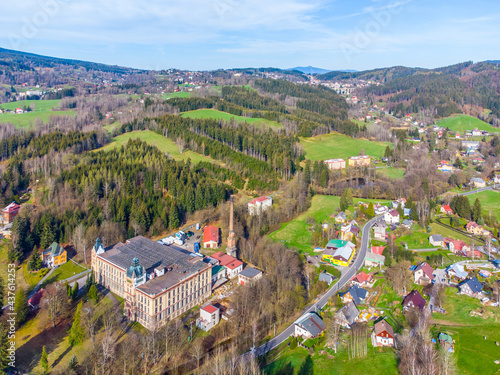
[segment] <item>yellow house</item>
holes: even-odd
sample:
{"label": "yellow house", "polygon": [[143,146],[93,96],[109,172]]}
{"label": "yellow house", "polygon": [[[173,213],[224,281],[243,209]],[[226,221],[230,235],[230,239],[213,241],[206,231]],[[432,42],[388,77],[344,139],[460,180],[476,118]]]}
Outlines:
{"label": "yellow house", "polygon": [[353,258],[355,253],[355,249],[350,246],[345,246],[337,249],[333,251],[329,249],[326,249],[322,256],[322,260],[327,261],[334,265],[343,266],[348,266]]}
{"label": "yellow house", "polygon": [[44,251],[42,255],[42,259],[45,264],[49,267],[56,267],[67,262],[67,251],[54,241],[49,247],[49,248]]}
{"label": "yellow house", "polygon": [[348,165],[354,167],[370,166],[371,160],[370,156],[364,155],[360,155],[362,156],[355,156],[348,159]]}

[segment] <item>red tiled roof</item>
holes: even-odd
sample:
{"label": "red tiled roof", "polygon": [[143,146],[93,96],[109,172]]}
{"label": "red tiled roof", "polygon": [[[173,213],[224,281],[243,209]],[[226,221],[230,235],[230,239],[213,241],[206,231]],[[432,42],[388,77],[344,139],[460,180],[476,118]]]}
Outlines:
{"label": "red tiled roof", "polygon": [[372,246],[371,251],[373,253],[380,255],[382,255],[383,251],[385,248],[385,246]]}
{"label": "red tiled roof", "polygon": [[231,256],[227,254],[220,252],[214,253],[211,257],[219,261],[220,265],[227,267],[230,269],[234,269],[243,264],[242,262]]}
{"label": "red tiled roof", "polygon": [[232,270],[237,268],[242,265],[243,265],[243,262],[239,261],[237,259],[230,263],[225,265],[228,268]]}
{"label": "red tiled roof", "polygon": [[250,204],[255,204],[259,202],[263,202],[269,199],[269,198],[265,196],[261,196],[261,197],[256,198],[251,201]]}
{"label": "red tiled roof", "polygon": [[204,230],[203,240],[204,244],[206,242],[213,241],[218,243],[219,241],[219,228],[215,226],[206,226]]}
{"label": "red tiled roof", "polygon": [[446,211],[452,211],[451,207],[448,205],[444,205],[442,208]]}
{"label": "red tiled roof", "polygon": [[393,209],[394,210],[389,211],[389,214],[394,217],[395,217],[399,216],[399,212],[397,210]]}
{"label": "red tiled roof", "polygon": [[211,305],[207,305],[203,307],[202,306],[202,310],[203,310],[211,314],[215,312],[216,310],[217,312],[217,308],[215,306]]}
{"label": "red tiled roof", "polygon": [[11,213],[15,211],[19,210],[20,207],[21,206],[14,202],[11,203],[3,209],[3,212],[7,212]]}
{"label": "red tiled roof", "polygon": [[362,272],[355,276],[352,280],[356,280],[358,283],[369,282],[372,280],[372,276],[368,274],[366,274],[363,270]]}

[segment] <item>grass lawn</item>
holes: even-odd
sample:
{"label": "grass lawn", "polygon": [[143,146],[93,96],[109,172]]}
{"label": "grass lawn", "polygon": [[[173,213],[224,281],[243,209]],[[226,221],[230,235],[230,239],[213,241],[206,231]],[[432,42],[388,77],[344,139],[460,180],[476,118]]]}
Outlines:
{"label": "grass lawn", "polygon": [[405,169],[403,168],[389,167],[386,168],[379,168],[377,169],[377,173],[379,173],[384,176],[393,179],[402,179],[405,173]]}
{"label": "grass lawn", "polygon": [[113,122],[115,123],[105,125],[104,127],[108,133],[110,133],[115,129],[120,127],[122,125],[118,122]]}
{"label": "grass lawn", "polygon": [[28,262],[26,260],[23,265],[23,271],[26,281],[29,285],[30,288],[32,288],[49,272],[49,268],[43,268],[39,270],[36,272],[28,272],[27,267]]}
{"label": "grass lawn", "polygon": [[119,135],[111,140],[113,141],[100,149],[105,151],[126,145],[129,139],[134,139],[138,138],[146,142],[151,145],[156,146],[161,151],[169,154],[174,160],[181,161],[186,161],[191,158],[191,162],[195,164],[204,161],[220,164],[219,162],[189,150],[186,150],[181,154],[177,145],[171,140],[159,134],[152,131],[147,130],[145,131],[136,131]]}
{"label": "grass lawn", "polygon": [[177,91],[179,92],[166,93],[162,94],[162,98],[164,99],[175,98],[187,98],[191,97],[191,93],[189,92]]}
{"label": "grass lawn", "polygon": [[[339,207],[340,197],[334,196],[315,195],[312,199],[311,207],[306,212],[287,223],[282,224],[281,228],[268,236],[275,241],[285,241],[288,246],[297,248],[300,251],[310,252],[312,254],[313,247],[310,243],[312,232],[309,230],[310,226],[306,223],[306,219],[312,217],[318,222],[322,222]],[[355,204],[359,201],[368,202],[370,201],[384,203],[384,200],[371,200],[354,198]]]}
{"label": "grass lawn", "polygon": [[369,342],[366,356],[349,360],[347,350],[341,349],[337,355],[332,359],[325,354],[321,355],[317,354],[312,355],[312,369],[308,366],[309,372],[305,371],[304,364],[308,356],[308,350],[298,347],[294,349],[285,348],[277,360],[269,364],[263,369],[263,373],[267,375],[287,374],[287,375],[307,373],[308,374],[334,374],[339,375],[350,374],[381,374],[385,375],[398,374],[397,362],[393,350],[387,349],[381,352],[375,351]]}
{"label": "grass lawn", "polygon": [[[8,247],[8,240],[4,239],[0,239],[0,274],[3,279],[4,287],[7,283],[8,267],[9,262],[7,257]],[[16,288],[21,287],[27,290],[29,286],[24,277],[24,269],[22,265],[16,268],[16,274],[15,272],[16,279]],[[5,300],[8,294],[6,289],[4,293]]]}
{"label": "grass lawn", "polygon": [[374,157],[383,157],[387,145],[391,143],[370,141],[365,139],[355,139],[348,136],[336,133],[331,133],[309,138],[301,138],[299,143],[303,146],[306,153],[306,158],[313,161],[320,160],[324,160],[334,158],[348,158],[352,156],[357,156],[364,149],[365,154]]}
{"label": "grass lawn", "polygon": [[[432,314],[433,323],[437,325],[433,330],[436,335],[440,330],[451,334],[456,341],[455,346],[455,357],[457,362],[457,366],[461,374],[498,374],[500,367],[493,362],[500,358],[500,349],[495,345],[495,341],[500,342],[500,325],[498,313],[498,308],[482,306],[478,300],[470,297],[456,294],[457,290],[454,288],[446,288],[445,306],[446,314],[440,314],[436,313]],[[492,317],[485,319],[478,317],[471,317],[469,312],[478,308],[482,308],[493,313]]]}
{"label": "grass lawn", "polygon": [[500,219],[500,193],[495,191],[490,190],[488,191],[484,191],[479,193],[473,194],[467,196],[471,205],[473,205],[476,198],[479,198],[483,212],[487,213],[489,215],[490,211],[495,216]]}
{"label": "grass lawn", "polygon": [[[458,240],[462,240],[468,243],[470,242],[470,238],[465,235],[459,233],[454,231],[449,228],[440,225],[436,223],[431,223],[430,225],[432,229],[431,234],[440,234],[444,237],[447,237]],[[449,219],[444,219],[442,220],[446,225],[446,220],[448,220]]]}
{"label": "grass lawn", "polygon": [[400,244],[405,243],[407,244],[409,249],[419,249],[432,248],[435,246],[430,245],[428,239],[431,234],[426,232],[427,231],[418,228],[418,226],[414,225],[414,230],[407,234],[396,239],[396,244]]}
{"label": "grass lawn", "polygon": [[249,124],[258,125],[266,125],[273,129],[278,129],[282,127],[279,123],[272,121],[260,118],[252,118],[240,116],[233,115],[228,113],[219,111],[212,109],[201,109],[197,110],[191,111],[181,113],[181,116],[196,119],[211,119],[229,121],[232,119],[234,119],[241,123],[246,122]]}
{"label": "grass lawn", "polygon": [[21,128],[32,126],[36,119],[41,119],[44,123],[48,121],[51,116],[62,116],[66,115],[71,116],[75,115],[75,112],[71,110],[57,111],[59,110],[52,110],[53,108],[57,109],[60,100],[25,100],[21,101],[13,102],[0,105],[0,109],[7,109],[14,110],[17,108],[22,108],[31,104],[35,104],[35,110],[31,112],[20,114],[4,113],[0,115],[0,123],[5,123],[9,122],[14,125]]}
{"label": "grass lawn", "polygon": [[436,124],[444,128],[448,128],[453,131],[458,131],[462,133],[468,130],[472,130],[476,128],[480,130],[491,132],[498,132],[499,128],[495,128],[489,124],[475,117],[470,116],[466,115],[458,114],[444,119]]}
{"label": "grass lawn", "polygon": [[42,288],[49,284],[59,281],[64,280],[80,273],[86,270],[86,268],[70,260],[66,263],[60,266],[52,273],[48,279],[46,279],[42,285]]}

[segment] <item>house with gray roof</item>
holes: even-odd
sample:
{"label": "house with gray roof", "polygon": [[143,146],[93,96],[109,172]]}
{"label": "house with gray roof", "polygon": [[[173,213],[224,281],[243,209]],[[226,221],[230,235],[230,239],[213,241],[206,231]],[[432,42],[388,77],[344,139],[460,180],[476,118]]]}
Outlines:
{"label": "house with gray roof", "polygon": [[350,328],[351,325],[355,323],[359,315],[359,311],[353,301],[351,301],[343,307],[335,314],[335,318],[338,323],[346,328]]}
{"label": "house with gray roof", "polygon": [[239,280],[238,281],[240,285],[253,285],[257,280],[261,279],[263,274],[262,271],[252,267],[248,267],[241,272],[240,272],[238,276]]}
{"label": "house with gray roof", "polygon": [[443,236],[440,234],[434,234],[436,235],[431,235],[429,238],[429,243],[434,246],[443,247],[445,246],[445,244]]}
{"label": "house with gray roof", "polygon": [[326,272],[327,271],[324,271],[320,273],[318,281],[323,281],[327,283],[327,285],[329,285],[333,282],[334,278],[331,274]]}
{"label": "house with gray roof", "polygon": [[313,312],[309,312],[300,317],[295,323],[295,329],[294,336],[299,337],[306,339],[315,337],[322,333],[325,329],[325,325],[323,321],[319,315]]}
{"label": "house with gray roof", "polygon": [[356,284],[352,285],[347,291],[343,293],[338,293],[341,298],[343,303],[347,303],[353,300],[356,305],[357,306],[364,303],[368,293],[367,290],[360,287]]}
{"label": "house with gray roof", "polygon": [[384,265],[385,259],[385,257],[386,256],[371,252],[367,252],[364,263],[366,267],[379,267],[383,265]]}
{"label": "house with gray roof", "polygon": [[482,285],[476,277],[473,277],[459,284],[459,289],[461,294],[464,294],[473,297],[478,298],[482,297],[482,291],[483,287]]}

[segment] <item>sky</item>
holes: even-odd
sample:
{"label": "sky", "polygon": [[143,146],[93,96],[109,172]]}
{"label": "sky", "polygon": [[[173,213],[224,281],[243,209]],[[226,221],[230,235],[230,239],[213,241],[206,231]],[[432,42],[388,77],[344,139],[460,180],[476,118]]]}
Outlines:
{"label": "sky", "polygon": [[0,16],[0,47],[57,57],[84,60],[144,69],[168,69],[205,70],[252,67],[268,67],[289,68],[297,66],[313,66],[333,70],[351,69],[362,70],[399,65],[428,68],[434,68],[470,60],[477,61],[500,58],[500,3],[496,0],[337,0],[331,1],[315,0],[22,0],[4,2]]}

